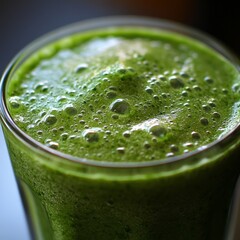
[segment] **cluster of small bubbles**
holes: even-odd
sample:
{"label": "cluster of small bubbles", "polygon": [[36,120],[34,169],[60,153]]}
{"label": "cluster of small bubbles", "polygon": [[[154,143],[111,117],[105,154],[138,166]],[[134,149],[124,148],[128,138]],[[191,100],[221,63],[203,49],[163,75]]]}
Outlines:
{"label": "cluster of small bubbles", "polygon": [[145,90],[147,93],[152,94],[153,93],[153,89],[149,87],[146,87]]}
{"label": "cluster of small bubbles", "polygon": [[127,130],[128,131],[125,131],[124,130],[123,135],[125,138],[129,138],[131,136],[131,132]]}
{"label": "cluster of small bubbles", "polygon": [[126,100],[122,99],[116,99],[115,101],[111,103],[110,108],[110,110],[119,114],[124,114],[128,112],[129,112],[130,108],[129,110],[130,106],[129,104]]}
{"label": "cluster of small bubbles", "polygon": [[99,129],[95,129],[93,128],[91,129],[87,129],[82,132],[82,136],[89,142],[97,142],[99,139]]}
{"label": "cluster of small bubbles", "polygon": [[158,137],[162,137],[163,136],[167,133],[167,129],[163,126],[162,126],[159,124],[155,124],[151,126],[150,126],[148,130],[151,134]]}
{"label": "cluster of small bubbles", "polygon": [[213,112],[212,116],[215,118],[218,118],[216,119],[220,118],[220,114],[217,112]]}
{"label": "cluster of small bubbles", "polygon": [[64,110],[67,114],[72,116],[77,114],[77,109],[72,105],[74,104],[68,104],[63,107]]}
{"label": "cluster of small bubbles", "polygon": [[12,108],[19,108],[21,104],[20,97],[16,96],[14,96],[10,98],[9,101],[10,104]]}
{"label": "cluster of small bubbles", "polygon": [[66,140],[68,138],[69,134],[67,133],[62,133],[60,136],[62,140]]}
{"label": "cluster of small bubbles", "polygon": [[88,68],[88,64],[84,63],[79,64],[75,69],[75,72],[78,73]]}
{"label": "cluster of small bubbles", "polygon": [[178,152],[179,150],[178,146],[174,144],[170,145],[170,150],[173,152]]}
{"label": "cluster of small bubbles", "polygon": [[35,85],[34,89],[39,92],[44,92],[48,91],[49,88],[47,84],[47,81],[43,81],[45,82],[40,82]]}
{"label": "cluster of small bubbles", "polygon": [[51,141],[47,143],[47,146],[53,149],[57,150],[59,147],[59,143],[52,141]]}
{"label": "cluster of small bubbles", "polygon": [[207,118],[203,117],[201,119],[200,117],[200,122],[201,124],[206,126],[207,124],[208,126],[209,122]]}
{"label": "cluster of small bubbles", "polygon": [[55,115],[49,114],[47,115],[45,115],[43,121],[46,122],[44,123],[48,125],[52,125],[56,123],[57,121],[57,119]]}
{"label": "cluster of small bubbles", "polygon": [[195,85],[191,88],[193,88],[193,90],[197,91],[201,91],[202,90],[200,86],[196,85]]}
{"label": "cluster of small bubbles", "polygon": [[180,78],[176,76],[172,76],[168,78],[170,79],[169,80],[171,87],[176,88],[180,88],[184,87],[184,83],[181,78]]}
{"label": "cluster of small bubbles", "polygon": [[200,139],[200,134],[197,132],[193,131],[191,134],[191,135],[194,140],[196,140]]}
{"label": "cluster of small bubbles", "polygon": [[123,154],[125,153],[125,148],[123,147],[119,147],[116,149],[118,153]]}
{"label": "cluster of small bubbles", "polygon": [[214,81],[213,79],[208,76],[207,75],[204,79],[205,82],[212,84]]}
{"label": "cluster of small bubbles", "polygon": [[211,107],[209,105],[203,104],[202,106],[203,110],[207,111],[207,112],[211,110]]}

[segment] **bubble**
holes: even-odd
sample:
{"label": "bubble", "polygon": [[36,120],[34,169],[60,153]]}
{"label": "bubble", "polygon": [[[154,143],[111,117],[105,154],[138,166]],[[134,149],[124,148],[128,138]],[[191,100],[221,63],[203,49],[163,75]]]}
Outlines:
{"label": "bubble", "polygon": [[62,133],[60,136],[62,140],[66,140],[68,138],[69,134],[67,133]]}
{"label": "bubble", "polygon": [[192,77],[190,79],[189,77],[189,82],[193,83],[196,82],[196,79]]}
{"label": "bubble", "polygon": [[80,120],[79,123],[81,124],[85,124],[85,121],[84,120]]}
{"label": "bubble", "polygon": [[83,131],[82,136],[89,142],[97,142],[99,139],[99,129],[95,128],[91,128],[93,129],[87,129]]}
{"label": "bubble", "polygon": [[181,95],[185,97],[188,96],[188,92],[184,90],[185,91],[182,91]]}
{"label": "bubble", "polygon": [[12,108],[19,108],[21,104],[20,99],[20,97],[16,96],[14,96],[10,98],[9,101],[10,104]]}
{"label": "bubble", "polygon": [[56,123],[57,121],[57,119],[55,115],[49,114],[50,115],[46,115],[44,118],[44,122],[48,125],[52,125]]}
{"label": "bubble", "polygon": [[115,120],[120,118],[119,117],[117,114],[114,114],[111,116],[113,120],[114,118]]}
{"label": "bubble", "polygon": [[65,102],[68,98],[65,96],[58,96],[57,98],[57,102]]}
{"label": "bubble", "polygon": [[119,147],[116,149],[118,153],[123,154],[125,153],[125,148],[123,147]]}
{"label": "bubble", "polygon": [[220,114],[217,112],[215,112],[211,115],[215,118],[220,118]]}
{"label": "bubble", "polygon": [[200,134],[197,132],[193,131],[191,134],[192,138],[196,140],[199,139],[200,139]]}
{"label": "bubble", "polygon": [[182,71],[181,70],[180,75],[181,77],[188,78],[189,76],[186,72]]}
{"label": "bubble", "polygon": [[205,82],[212,84],[214,81],[213,79],[208,76],[207,75],[204,79]]}
{"label": "bubble", "polygon": [[203,104],[205,105],[202,105],[203,110],[208,111],[212,110],[211,109],[211,107],[207,105]]}
{"label": "bubble", "polygon": [[216,105],[213,101],[209,101],[208,104],[212,107],[216,107]]}
{"label": "bubble", "polygon": [[174,153],[172,152],[170,152],[166,154],[166,157],[173,157],[174,155]]}
{"label": "bubble", "polygon": [[187,147],[188,148],[193,147],[193,143],[189,142],[187,142],[183,144],[183,147]]}
{"label": "bubble", "polygon": [[119,114],[124,114],[129,112],[130,105],[129,104],[126,100],[122,99],[119,99],[115,100],[115,101],[111,103],[110,108],[110,110]]}
{"label": "bubble", "polygon": [[67,114],[72,116],[77,114],[77,110],[72,104],[68,104],[64,106],[64,110]]}
{"label": "bubble", "polygon": [[116,92],[112,91],[110,91],[106,93],[106,97],[111,99],[116,97],[117,96]]}
{"label": "bubble", "polygon": [[152,88],[148,87],[146,87],[145,90],[147,93],[152,94],[153,92]]}
{"label": "bubble", "polygon": [[239,92],[240,88],[240,84],[239,83],[235,83],[234,85],[233,83],[232,90],[235,92]]}
{"label": "bubble", "polygon": [[59,144],[57,142],[51,141],[46,145],[49,147],[56,150],[59,148]]}
{"label": "bubble", "polygon": [[108,136],[109,134],[110,136],[111,132],[110,130],[106,130],[105,132]]}
{"label": "bubble", "polygon": [[37,133],[38,135],[42,135],[43,133],[43,131],[42,130],[38,130]]}
{"label": "bubble", "polygon": [[159,100],[159,97],[157,95],[153,95],[153,97],[155,100]]}
{"label": "bubble", "polygon": [[224,88],[223,87],[222,92],[225,94],[229,93],[228,92],[228,90]]}
{"label": "bubble", "polygon": [[169,81],[171,86],[174,88],[180,88],[184,87],[184,83],[183,83],[182,79],[176,76],[171,76],[170,78],[169,76]]}
{"label": "bubble", "polygon": [[170,150],[173,152],[178,152],[179,150],[178,146],[174,145],[176,144],[171,144],[173,145],[170,145]]}
{"label": "bubble", "polygon": [[193,90],[197,91],[201,91],[202,90],[201,87],[197,86],[199,85],[195,85],[191,88],[193,88]]}
{"label": "bubble", "polygon": [[208,125],[209,122],[207,118],[203,117],[200,119],[201,124],[206,125]]}
{"label": "bubble", "polygon": [[123,134],[124,137],[129,138],[131,136],[131,132],[129,131],[124,131]]}
{"label": "bubble", "polygon": [[117,87],[113,86],[109,86],[109,89],[115,91],[117,91]]}
{"label": "bubble", "polygon": [[159,137],[164,136],[167,132],[166,128],[165,127],[158,124],[157,124],[150,126],[148,130],[152,135]]}
{"label": "bubble", "polygon": [[145,149],[149,149],[151,146],[149,142],[147,141],[145,141],[143,145]]}
{"label": "bubble", "polygon": [[165,76],[160,74],[159,76],[158,74],[158,78],[162,81],[166,81],[166,77]]}
{"label": "bubble", "polygon": [[88,64],[84,63],[79,64],[75,69],[75,72],[78,73],[88,68]]}

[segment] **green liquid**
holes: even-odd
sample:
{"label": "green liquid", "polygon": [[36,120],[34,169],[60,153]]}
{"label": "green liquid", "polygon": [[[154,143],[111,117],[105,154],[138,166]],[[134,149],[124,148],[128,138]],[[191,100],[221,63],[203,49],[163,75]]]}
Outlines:
{"label": "green liquid", "polygon": [[[184,154],[202,147],[222,137],[237,125],[239,117],[239,73],[234,66],[211,49],[196,41],[176,34],[143,29],[113,28],[69,37],[58,41],[38,51],[24,63],[13,77],[7,90],[9,110],[16,124],[31,137],[51,148],[78,157],[100,161],[119,162],[147,162]],[[211,159],[169,171],[158,171],[142,174],[132,172],[127,175],[91,172],[82,169],[73,164],[73,170],[64,169],[64,163],[55,165],[50,162],[46,164],[39,156],[33,157],[12,141],[8,144],[16,173],[24,192],[31,192],[29,198],[37,199],[38,204],[44,211],[54,239],[134,239],[138,240],[165,239],[222,239],[232,191],[238,174],[239,165],[234,151],[218,151]]]}

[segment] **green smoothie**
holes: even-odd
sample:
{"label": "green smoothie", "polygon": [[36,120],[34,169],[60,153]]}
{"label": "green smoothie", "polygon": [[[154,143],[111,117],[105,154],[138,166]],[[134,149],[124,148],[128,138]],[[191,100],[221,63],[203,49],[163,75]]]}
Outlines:
{"label": "green smoothie", "polygon": [[[209,147],[214,142],[220,142],[239,124],[240,90],[240,74],[236,67],[218,53],[198,41],[176,33],[141,27],[115,27],[89,31],[84,33],[71,35],[48,44],[29,56],[11,77],[6,90],[6,104],[14,123],[25,133],[40,144],[27,152],[27,146],[5,130],[9,151],[20,187],[32,214],[34,228],[38,237],[42,234],[44,239],[118,240],[122,239],[141,240],[186,240],[223,239],[229,206],[234,185],[240,170],[240,163],[237,157],[238,140],[213,147]],[[212,149],[206,154],[202,151],[207,148]]]}

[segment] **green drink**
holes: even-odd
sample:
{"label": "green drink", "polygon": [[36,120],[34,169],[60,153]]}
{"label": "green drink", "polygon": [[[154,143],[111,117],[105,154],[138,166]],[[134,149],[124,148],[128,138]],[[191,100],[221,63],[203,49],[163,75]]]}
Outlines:
{"label": "green drink", "polygon": [[2,112],[3,128],[13,166],[29,217],[33,236],[38,239],[130,239],[134,240],[177,239],[224,239],[228,212],[234,187],[240,171],[239,152],[239,121],[240,77],[234,57],[223,48],[200,34],[177,25],[153,20],[131,18],[126,20],[115,18],[68,27],[44,37],[27,48],[15,59],[3,77],[2,86]]}

